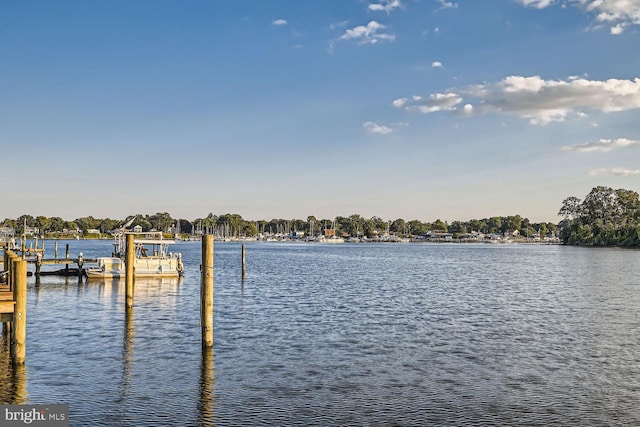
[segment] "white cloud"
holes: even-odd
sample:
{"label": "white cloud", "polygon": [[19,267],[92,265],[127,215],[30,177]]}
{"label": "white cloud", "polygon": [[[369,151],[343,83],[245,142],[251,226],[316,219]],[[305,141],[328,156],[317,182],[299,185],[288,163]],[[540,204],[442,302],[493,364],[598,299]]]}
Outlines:
{"label": "white cloud", "polygon": [[625,26],[622,24],[618,24],[616,25],[610,29],[610,34],[615,35],[619,35],[623,33],[624,29]]}
{"label": "white cloud", "polygon": [[397,99],[392,102],[393,106],[397,107],[398,108],[403,108],[406,104],[408,101],[408,99],[406,98],[399,98],[401,99]]}
{"label": "white cloud", "polygon": [[636,25],[640,24],[640,0],[572,0],[572,2],[585,6],[587,11],[597,13],[596,20],[602,22],[613,23],[618,22],[631,23]]}
{"label": "white cloud", "polygon": [[443,66],[443,64],[439,61],[434,61],[431,66],[434,68],[442,68]]}
{"label": "white cloud", "polygon": [[383,25],[375,21],[371,21],[365,26],[358,26],[347,30],[338,40],[355,40],[359,44],[375,44],[381,41],[392,41],[395,39],[395,35],[382,32],[386,27]]}
{"label": "white cloud", "polygon": [[566,151],[585,152],[608,152],[617,149],[631,147],[640,147],[640,141],[636,140],[632,140],[625,138],[618,138],[616,139],[600,139],[599,141],[573,145],[569,146],[563,146],[562,150]]}
{"label": "white cloud", "polygon": [[[589,14],[595,15],[595,22],[611,24],[610,33],[614,35],[618,35],[622,33],[626,25],[640,25],[640,0],[567,0],[571,4],[582,9]],[[555,0],[518,0],[522,5],[534,7],[542,9],[557,3]],[[566,2],[561,5],[565,7]]]}
{"label": "white cloud", "polygon": [[374,122],[368,121],[363,124],[364,131],[368,134],[376,134],[383,135],[388,134],[392,132],[392,128],[388,127],[389,126],[380,125]]}
{"label": "white cloud", "polygon": [[405,98],[398,99],[393,101],[393,105],[398,108],[403,108],[409,111],[415,111],[427,114],[439,111],[451,111],[456,109],[456,106],[462,102],[462,98],[458,95],[454,93],[438,93],[436,94],[432,94],[425,98],[420,96],[413,96],[411,99]]}
{"label": "white cloud", "polygon": [[600,168],[589,171],[589,175],[594,176],[606,175],[623,176],[633,176],[640,175],[640,169],[615,168]]}
{"label": "white cloud", "polygon": [[547,7],[554,3],[554,0],[519,0],[517,1],[525,6],[527,6],[536,7],[534,8],[542,9]]}
{"label": "white cloud", "polygon": [[615,112],[640,108],[640,77],[633,80],[610,79],[605,81],[589,80],[582,78],[570,80],[545,80],[537,76],[526,77],[518,76],[509,76],[498,82],[477,85],[465,88],[452,90],[447,93],[430,95],[427,99],[416,95],[412,99],[404,98],[393,102],[396,107],[427,113],[443,110],[456,110],[466,97],[475,98],[477,107],[463,112],[478,114],[485,112],[495,112],[512,115],[528,119],[532,125],[540,125],[565,121],[569,116],[586,117],[585,111]]}
{"label": "white cloud", "polygon": [[282,26],[287,25],[287,21],[284,19],[277,19],[273,21],[272,20],[272,24],[276,26]]}
{"label": "white cloud", "polygon": [[383,11],[389,14],[392,10],[403,6],[399,0],[380,0],[379,3],[375,3],[369,4],[368,9],[374,11]]}
{"label": "white cloud", "polygon": [[456,3],[450,2],[443,0],[437,0],[441,5],[440,9],[457,8],[458,8],[458,4]]}

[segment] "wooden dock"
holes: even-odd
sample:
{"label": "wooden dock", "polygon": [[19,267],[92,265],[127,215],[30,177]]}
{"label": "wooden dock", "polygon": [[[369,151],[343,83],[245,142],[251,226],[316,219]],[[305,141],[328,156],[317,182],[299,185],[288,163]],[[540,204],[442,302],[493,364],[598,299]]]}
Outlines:
{"label": "wooden dock", "polygon": [[[84,273],[83,265],[89,263],[96,263],[97,259],[85,258],[81,254],[76,258],[70,258],[69,244],[66,244],[65,254],[64,258],[58,257],[58,243],[55,244],[54,254],[54,258],[44,258],[45,249],[44,248],[44,241],[42,241],[42,247],[38,247],[38,243],[36,241],[36,248],[32,246],[28,247],[9,248],[7,242],[0,242],[0,248],[7,250],[12,250],[15,254],[20,254],[22,259],[35,266],[35,273],[28,271],[28,276],[35,274],[37,280],[41,276],[50,276],[55,275],[69,277],[82,277]],[[43,265],[59,265],[64,267],[57,270],[42,270]],[[0,284],[4,283],[4,277],[0,275]]]}
{"label": "wooden dock", "polygon": [[[10,334],[10,350],[12,362],[15,367],[24,366],[26,360],[27,266],[30,262],[36,263],[37,272],[43,264],[55,264],[68,266],[73,263],[78,265],[78,274],[83,274],[82,266],[84,262],[95,262],[95,260],[85,259],[80,255],[77,259],[70,258],[67,245],[67,253],[65,258],[43,259],[44,250],[37,252],[35,257],[28,260],[24,251],[22,256],[9,249],[7,245],[0,241],[0,250],[4,250],[4,254],[0,277],[4,280],[0,281],[0,320],[3,324],[3,334]],[[214,285],[213,281],[214,267],[214,236],[208,235],[202,238],[201,290],[200,307],[200,313],[202,340],[203,349],[213,348],[213,337]],[[134,251],[133,236],[127,236],[125,288],[127,313],[132,313],[135,280],[133,267]],[[245,253],[243,248],[243,279],[244,277],[244,259]],[[36,276],[36,285],[39,283]]]}

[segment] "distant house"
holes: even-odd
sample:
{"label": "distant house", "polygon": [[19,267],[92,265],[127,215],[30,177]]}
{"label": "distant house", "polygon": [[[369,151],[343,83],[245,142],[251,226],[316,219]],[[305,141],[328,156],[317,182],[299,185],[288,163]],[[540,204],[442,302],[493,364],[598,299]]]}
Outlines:
{"label": "distant house", "polygon": [[335,229],[329,229],[325,228],[324,231],[325,238],[326,237],[331,237],[335,236]]}
{"label": "distant house", "polygon": [[142,231],[142,227],[139,225],[137,225],[133,227],[133,232],[137,233],[141,233]]}
{"label": "distant house", "polygon": [[99,234],[97,235],[101,234],[100,230],[98,229],[88,229],[87,232],[87,234]]}
{"label": "distant house", "polygon": [[0,235],[9,235],[13,236],[15,233],[14,229],[11,227],[4,226],[0,226]]}

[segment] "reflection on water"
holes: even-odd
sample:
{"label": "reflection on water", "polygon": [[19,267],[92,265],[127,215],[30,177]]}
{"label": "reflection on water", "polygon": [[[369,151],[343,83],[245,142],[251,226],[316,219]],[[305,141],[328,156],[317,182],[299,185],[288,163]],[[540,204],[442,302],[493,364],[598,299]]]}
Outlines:
{"label": "reflection on water", "polygon": [[27,387],[26,386],[27,380],[26,367],[22,364],[13,366],[10,354],[10,337],[9,330],[6,331],[3,324],[3,334],[0,338],[0,385],[0,404],[22,404],[27,403],[28,399]]}
{"label": "reflection on water", "polygon": [[240,277],[240,245],[216,244],[215,367],[213,350],[201,349],[199,243],[181,247],[187,273],[182,281],[136,280],[133,310],[125,308],[124,281],[82,281],[47,278],[39,288],[30,285],[26,374],[9,370],[7,345],[0,342],[0,397],[3,402],[70,403],[71,426],[244,425],[486,425],[532,426],[555,425],[640,425],[638,398],[640,336],[637,309],[640,304],[640,252],[539,246],[497,245],[329,245],[247,244],[249,267],[245,280]]}
{"label": "reflection on water", "polygon": [[213,347],[208,347],[202,346],[200,381],[200,390],[198,406],[199,412],[199,424],[203,426],[214,426],[214,369],[214,351]]}
{"label": "reflection on water", "polygon": [[121,394],[119,399],[119,403],[123,402],[127,399],[127,395],[129,390],[129,386],[131,379],[131,375],[133,359],[134,333],[134,311],[132,307],[125,307],[125,323],[123,337],[123,350],[122,355],[123,365],[121,385]]}

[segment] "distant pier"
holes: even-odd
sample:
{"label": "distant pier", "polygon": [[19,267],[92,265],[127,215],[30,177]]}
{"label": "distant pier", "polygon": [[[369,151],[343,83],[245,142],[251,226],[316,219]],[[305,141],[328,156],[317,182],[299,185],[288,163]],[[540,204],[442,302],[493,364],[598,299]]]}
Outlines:
{"label": "distant pier", "polygon": [[[35,274],[37,284],[41,276],[48,276],[55,275],[69,277],[76,276],[81,278],[84,274],[84,265],[87,263],[91,264],[97,262],[97,259],[85,258],[80,254],[75,258],[71,258],[69,244],[66,244],[64,257],[59,257],[58,242],[55,242],[54,253],[53,258],[45,258],[44,240],[41,247],[38,246],[38,242],[36,239],[35,248],[33,244],[28,247],[24,245],[10,248],[8,242],[0,242],[0,248],[10,249],[16,254],[20,255],[21,259],[25,260],[27,264],[32,264],[35,268],[35,273],[28,272],[27,275]],[[56,270],[43,270],[42,267],[46,265],[59,265],[64,267]],[[0,277],[0,284],[4,280]]]}

